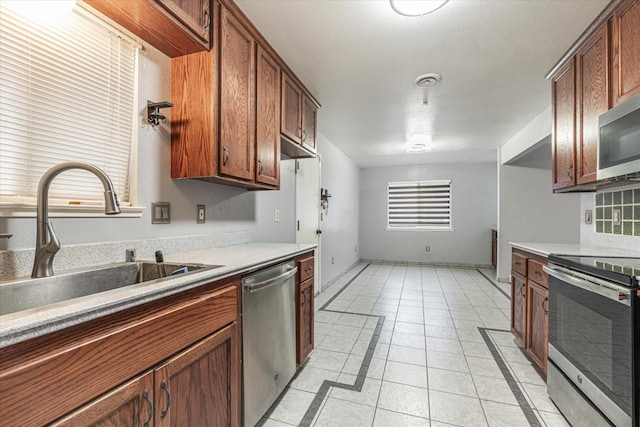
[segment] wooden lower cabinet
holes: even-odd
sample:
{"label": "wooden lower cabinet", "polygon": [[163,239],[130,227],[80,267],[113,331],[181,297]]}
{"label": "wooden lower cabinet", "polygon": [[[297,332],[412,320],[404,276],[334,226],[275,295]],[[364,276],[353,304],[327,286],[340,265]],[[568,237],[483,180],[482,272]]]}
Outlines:
{"label": "wooden lower cabinet", "polygon": [[239,299],[240,281],[237,277],[216,282],[29,340],[4,348],[0,355],[0,418],[3,424],[25,427],[46,425],[69,426],[87,425],[106,426],[239,426],[241,414],[240,383]]}
{"label": "wooden lower cabinet", "polygon": [[296,293],[296,302],[297,308],[296,312],[297,318],[296,327],[297,337],[296,360],[298,364],[302,364],[313,349],[314,343],[314,279],[312,278],[298,285],[298,289]]}
{"label": "wooden lower cabinet", "polygon": [[524,345],[525,341],[526,313],[526,279],[516,272],[512,272],[511,289],[511,330],[514,336]]}
{"label": "wooden lower cabinet", "polygon": [[296,362],[299,366],[304,362],[313,349],[314,345],[314,268],[315,259],[313,255],[306,254],[299,257],[296,261],[298,272],[296,279]]}
{"label": "wooden lower cabinet", "polygon": [[548,289],[533,281],[529,280],[527,284],[526,299],[528,325],[525,346],[529,355],[540,368],[546,373],[547,368],[548,348]]}
{"label": "wooden lower cabinet", "polygon": [[511,330],[516,339],[521,343],[534,363],[546,374],[547,370],[548,348],[548,274],[542,269],[547,263],[547,259],[541,256],[514,249],[512,257],[511,317]]}
{"label": "wooden lower cabinet", "polygon": [[155,407],[153,403],[153,372],[147,372],[88,404],[59,421],[53,423],[50,427],[72,427],[81,426],[110,427],[130,426],[135,427],[147,427],[153,425],[153,412]]}

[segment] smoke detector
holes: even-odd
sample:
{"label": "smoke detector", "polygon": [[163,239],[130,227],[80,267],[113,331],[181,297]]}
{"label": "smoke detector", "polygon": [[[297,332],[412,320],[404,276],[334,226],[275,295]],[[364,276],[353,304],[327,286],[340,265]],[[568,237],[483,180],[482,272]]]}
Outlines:
{"label": "smoke detector", "polygon": [[428,73],[419,76],[415,78],[414,83],[417,87],[421,88],[425,88],[436,85],[438,83],[442,80],[442,75],[435,73]]}

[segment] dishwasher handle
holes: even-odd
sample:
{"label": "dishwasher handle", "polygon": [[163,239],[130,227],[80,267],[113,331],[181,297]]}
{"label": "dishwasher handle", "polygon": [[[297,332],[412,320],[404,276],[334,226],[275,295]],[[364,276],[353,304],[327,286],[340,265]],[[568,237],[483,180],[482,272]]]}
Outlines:
{"label": "dishwasher handle", "polygon": [[294,276],[298,272],[298,267],[293,267],[288,271],[282,274],[277,276],[260,282],[254,283],[244,283],[244,289],[251,293],[257,292],[265,289],[278,283],[286,280]]}

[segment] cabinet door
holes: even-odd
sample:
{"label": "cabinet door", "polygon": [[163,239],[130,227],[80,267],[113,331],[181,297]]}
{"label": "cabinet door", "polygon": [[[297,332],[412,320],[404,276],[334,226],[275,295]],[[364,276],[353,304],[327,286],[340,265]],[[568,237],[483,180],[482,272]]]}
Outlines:
{"label": "cabinet door", "polygon": [[251,35],[229,11],[221,7],[220,59],[220,79],[219,96],[220,118],[219,170],[220,174],[244,180],[253,180],[254,170],[254,128],[253,124],[254,112],[253,91],[255,47],[254,41]]}
{"label": "cabinet door", "polygon": [[575,170],[574,166],[575,152],[575,78],[574,59],[562,67],[552,81],[553,132],[553,166],[552,173],[554,190],[575,186]]}
{"label": "cabinet door", "polygon": [[306,358],[313,349],[314,343],[314,279],[311,278],[299,284],[296,294],[296,313],[297,317],[296,328],[297,335],[296,354],[297,364],[302,364]]}
{"label": "cabinet door", "polygon": [[608,26],[606,22],[603,27],[596,31],[580,50],[576,54],[577,99],[576,103],[577,115],[576,126],[577,130],[576,153],[577,174],[576,178],[577,184],[589,183],[597,180],[597,145],[599,137],[598,116],[609,109],[609,103],[608,40]]}
{"label": "cabinet door", "polygon": [[613,49],[612,64],[612,75],[613,106],[620,104],[640,92],[640,0],[626,0],[614,13],[612,20]]}
{"label": "cabinet door", "polygon": [[210,5],[210,0],[154,0],[158,3],[172,15],[176,18],[204,42],[207,44],[210,42],[210,26],[211,22]]}
{"label": "cabinet door", "polygon": [[281,115],[281,134],[299,145],[302,141],[302,117],[302,91],[283,71],[282,76]]}
{"label": "cabinet door", "polygon": [[153,371],[134,379],[86,405],[60,420],[49,425],[53,427],[69,427],[80,426],[113,427],[127,426],[136,427],[150,427],[153,422]]}
{"label": "cabinet door", "polygon": [[239,426],[240,414],[239,373],[239,354],[236,322],[204,339],[173,357],[155,371],[155,394],[156,398],[155,423],[157,427],[201,426],[216,427]]}
{"label": "cabinet door", "polygon": [[270,186],[279,187],[280,175],[280,133],[279,129],[280,121],[280,68],[277,64],[259,45],[257,51],[256,70],[257,68],[256,84],[256,181]]}
{"label": "cabinet door", "polygon": [[526,279],[522,276],[515,272],[512,272],[511,293],[511,330],[515,337],[524,345],[525,328],[526,286]]}
{"label": "cabinet door", "polygon": [[527,316],[528,320],[526,338],[526,347],[529,354],[537,365],[546,373],[547,368],[548,348],[548,290],[542,286],[533,281],[529,280],[526,293],[527,297]]}
{"label": "cabinet door", "polygon": [[305,95],[303,96],[302,133],[302,144],[313,151],[316,151],[316,133],[317,111],[316,105]]}

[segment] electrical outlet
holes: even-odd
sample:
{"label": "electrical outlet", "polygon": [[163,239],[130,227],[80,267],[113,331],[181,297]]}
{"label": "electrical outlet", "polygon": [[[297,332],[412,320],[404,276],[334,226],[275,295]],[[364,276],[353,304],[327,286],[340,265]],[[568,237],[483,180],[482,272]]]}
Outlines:
{"label": "electrical outlet", "polygon": [[354,246],[354,252],[357,252],[357,246],[358,245]]}
{"label": "electrical outlet", "polygon": [[430,252],[430,246],[425,246],[425,250],[426,252]]}
{"label": "electrical outlet", "polygon": [[280,214],[279,209],[275,209],[274,217],[274,221],[277,222],[281,221],[280,220]]}
{"label": "electrical outlet", "polygon": [[335,257],[331,257],[331,263],[332,265],[335,264]]}
{"label": "electrical outlet", "polygon": [[205,223],[206,221],[205,205],[197,205],[197,223],[200,224]]}

